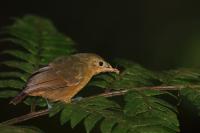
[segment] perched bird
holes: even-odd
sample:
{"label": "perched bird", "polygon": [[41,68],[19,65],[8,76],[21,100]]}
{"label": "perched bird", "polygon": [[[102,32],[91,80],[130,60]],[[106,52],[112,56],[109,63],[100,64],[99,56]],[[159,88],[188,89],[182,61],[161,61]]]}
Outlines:
{"label": "perched bird", "polygon": [[16,104],[23,100],[26,96],[30,95],[31,96],[40,96],[44,98],[48,99],[52,101],[63,101],[68,103],[71,102],[72,97],[74,97],[90,80],[94,75],[104,72],[112,72],[119,73],[119,71],[115,68],[114,68],[102,58],[99,56],[95,54],[91,53],[79,53],[70,56],[57,58],[46,66],[42,68],[41,68],[32,74],[32,76],[28,79],[27,83],[24,88],[24,90],[13,99],[10,103]]}

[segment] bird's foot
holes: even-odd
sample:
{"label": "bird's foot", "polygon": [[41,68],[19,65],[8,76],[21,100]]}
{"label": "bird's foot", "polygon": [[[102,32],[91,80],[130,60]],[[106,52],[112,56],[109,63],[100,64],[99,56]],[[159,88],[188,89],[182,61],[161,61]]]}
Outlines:
{"label": "bird's foot", "polygon": [[52,109],[52,105],[51,104],[47,104],[49,110]]}
{"label": "bird's foot", "polygon": [[84,97],[76,97],[72,100],[75,102],[81,101],[83,98]]}
{"label": "bird's foot", "polygon": [[47,98],[46,101],[48,109],[49,111],[52,107],[52,105],[48,102]]}

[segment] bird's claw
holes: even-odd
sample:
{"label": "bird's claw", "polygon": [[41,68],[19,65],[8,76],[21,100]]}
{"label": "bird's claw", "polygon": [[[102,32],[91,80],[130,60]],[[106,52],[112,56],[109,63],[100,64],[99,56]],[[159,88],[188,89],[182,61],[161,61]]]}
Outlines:
{"label": "bird's claw", "polygon": [[46,102],[47,104],[48,110],[52,109],[52,105],[49,103],[47,99],[46,98]]}
{"label": "bird's claw", "polygon": [[72,100],[74,101],[80,101],[84,98],[82,97],[77,97]]}

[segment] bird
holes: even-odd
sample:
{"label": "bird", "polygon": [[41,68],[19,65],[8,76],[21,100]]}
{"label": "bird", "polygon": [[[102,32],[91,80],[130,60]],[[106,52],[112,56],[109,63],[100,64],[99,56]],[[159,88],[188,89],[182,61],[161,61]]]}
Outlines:
{"label": "bird", "polygon": [[75,95],[84,88],[91,79],[94,76],[100,73],[111,72],[113,72],[119,74],[119,70],[116,68],[114,68],[100,56],[94,53],[77,53],[67,56],[65,56],[59,57],[55,59],[47,65],[38,69],[38,70],[32,73],[24,87],[24,88],[21,93],[20,93],[10,101],[10,103],[15,105],[19,103],[23,100],[28,96],[39,96],[44,98],[53,102],[59,101],[67,103],[70,103]]}

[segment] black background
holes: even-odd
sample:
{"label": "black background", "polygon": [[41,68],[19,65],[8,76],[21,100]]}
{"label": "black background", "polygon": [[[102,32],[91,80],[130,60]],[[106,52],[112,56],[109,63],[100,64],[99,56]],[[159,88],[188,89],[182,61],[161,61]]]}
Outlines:
{"label": "black background", "polygon": [[[77,47],[80,52],[92,52],[97,53],[109,60],[115,58],[124,58],[129,59],[141,64],[145,67],[154,70],[160,70],[173,69],[178,67],[191,66],[200,66],[200,61],[198,61],[200,47],[200,7],[199,9],[200,2],[193,0],[170,0],[166,1],[154,0],[126,0],[122,1],[118,0],[72,0],[48,1],[44,0],[38,1],[28,1],[12,0],[2,1],[0,3],[0,27],[2,27],[12,23],[11,17],[19,17],[27,14],[31,14],[46,17],[52,20],[57,28],[63,33],[69,36],[77,43]],[[29,121],[42,128],[46,133],[55,132],[59,130],[73,132],[84,132],[84,128],[80,125],[74,130],[70,130],[69,124],[62,127],[59,126],[58,117],[51,121],[46,117],[42,117],[38,119]],[[181,111],[181,125],[182,132],[198,132],[194,130],[199,129],[200,121],[195,114],[192,116],[187,115],[192,112],[188,108],[183,112]],[[22,105],[15,107],[7,105],[7,101],[1,103],[1,115],[6,114],[0,119],[4,120],[17,114],[22,114],[26,112],[26,108]]]}

